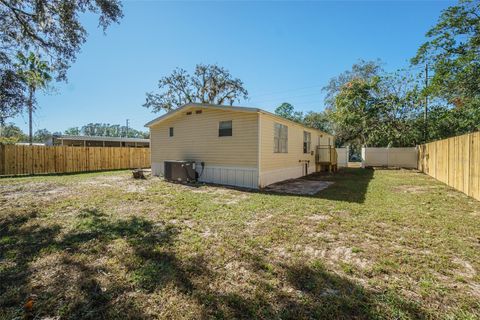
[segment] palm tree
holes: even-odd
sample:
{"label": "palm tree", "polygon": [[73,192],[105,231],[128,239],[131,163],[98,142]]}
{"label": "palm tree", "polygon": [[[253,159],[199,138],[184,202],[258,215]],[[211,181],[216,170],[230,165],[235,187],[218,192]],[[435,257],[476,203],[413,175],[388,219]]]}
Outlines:
{"label": "palm tree", "polygon": [[17,55],[18,64],[15,64],[18,73],[27,86],[28,88],[28,93],[27,104],[29,116],[29,142],[31,146],[33,141],[32,122],[32,117],[34,109],[35,99],[35,93],[37,89],[46,89],[52,78],[49,73],[52,70],[47,62],[42,60],[40,56],[32,52],[27,56],[20,52]]}

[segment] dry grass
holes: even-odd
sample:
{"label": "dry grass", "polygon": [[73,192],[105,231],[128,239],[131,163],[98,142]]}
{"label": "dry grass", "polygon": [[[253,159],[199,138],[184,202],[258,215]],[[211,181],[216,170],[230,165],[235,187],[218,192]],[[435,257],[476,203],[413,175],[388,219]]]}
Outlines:
{"label": "dry grass", "polygon": [[[290,196],[243,191],[211,186],[186,186],[168,183],[156,178],[140,181],[131,179],[128,171],[60,176],[0,179],[0,318],[90,319],[145,318],[180,319],[218,318],[267,319],[366,319],[457,318],[472,319],[480,317],[480,203],[439,183],[424,175],[411,171],[349,169],[331,177],[310,177],[335,181],[333,185],[312,197]],[[32,309],[24,304],[33,299]]]}

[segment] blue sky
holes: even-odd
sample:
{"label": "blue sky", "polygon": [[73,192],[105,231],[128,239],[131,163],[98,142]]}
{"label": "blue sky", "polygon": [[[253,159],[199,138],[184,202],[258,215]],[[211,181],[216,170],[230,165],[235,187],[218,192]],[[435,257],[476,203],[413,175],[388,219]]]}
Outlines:
{"label": "blue sky", "polygon": [[[282,102],[291,102],[299,111],[324,110],[322,89],[330,78],[347,69],[360,59],[382,59],[386,70],[393,70],[406,66],[418,47],[425,39],[424,34],[436,21],[441,11],[453,3],[448,1],[406,1],[270,2],[192,2],[124,1],[124,18],[119,25],[112,25],[105,34],[97,26],[97,19],[92,15],[82,17],[90,36],[68,74],[68,83],[55,83],[55,93],[38,95],[39,109],[34,117],[34,130],[45,128],[53,132],[92,122],[123,124],[128,118],[132,127],[144,130],[143,125],[157,115],[142,106],[145,100],[145,92],[155,90],[159,79],[178,66],[191,72],[197,63],[218,64],[226,68],[235,76],[243,80],[250,96],[249,101],[242,101],[239,105],[259,107],[271,111]],[[19,116],[12,121],[26,131],[27,116]]]}

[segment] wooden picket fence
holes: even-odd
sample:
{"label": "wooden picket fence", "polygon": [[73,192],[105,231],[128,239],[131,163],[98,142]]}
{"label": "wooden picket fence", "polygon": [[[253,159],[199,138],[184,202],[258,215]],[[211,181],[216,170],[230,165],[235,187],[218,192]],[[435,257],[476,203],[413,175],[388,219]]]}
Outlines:
{"label": "wooden picket fence", "polygon": [[480,201],[480,132],[476,132],[429,143],[419,146],[418,161],[418,169],[423,172],[448,185]]}
{"label": "wooden picket fence", "polygon": [[145,168],[150,167],[150,148],[114,147],[84,147],[62,146],[34,146],[0,145],[0,175],[22,175],[79,172],[109,170],[122,169]]}

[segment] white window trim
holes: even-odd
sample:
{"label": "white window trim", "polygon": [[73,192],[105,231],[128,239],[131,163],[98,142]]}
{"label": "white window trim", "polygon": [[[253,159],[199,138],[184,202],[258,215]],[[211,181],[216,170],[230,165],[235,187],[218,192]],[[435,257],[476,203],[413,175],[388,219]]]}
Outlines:
{"label": "white window trim", "polygon": [[[217,135],[218,138],[229,138],[233,137],[233,120],[222,120],[218,122]],[[231,126],[232,134],[229,136],[220,136],[220,123],[223,122],[231,122]]]}
{"label": "white window trim", "polygon": [[[311,133],[307,131],[303,131],[303,140],[302,149],[304,154],[309,154],[311,151]],[[304,146],[304,145],[307,141],[307,149],[305,153]],[[308,137],[308,138],[306,141],[305,138]]]}
{"label": "white window trim", "polygon": [[[273,128],[274,132],[273,139],[274,139],[273,144],[274,144],[273,149],[273,153],[288,153],[288,126],[280,123],[274,122],[274,126]],[[276,125],[280,126],[280,130],[278,138],[276,135]],[[285,128],[286,133],[286,137],[282,137],[282,128]],[[282,140],[284,140],[285,144],[285,151],[282,151]],[[278,139],[278,150],[277,148],[277,144],[276,142]]]}

